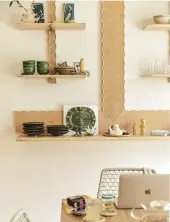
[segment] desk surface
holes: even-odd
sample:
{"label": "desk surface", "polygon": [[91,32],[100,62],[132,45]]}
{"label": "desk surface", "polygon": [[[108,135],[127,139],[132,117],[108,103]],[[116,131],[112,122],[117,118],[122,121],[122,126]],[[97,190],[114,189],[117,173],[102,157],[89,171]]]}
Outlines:
{"label": "desk surface", "polygon": [[[105,222],[134,222],[137,221],[133,219],[130,215],[130,210],[119,210],[115,208],[116,214],[116,216],[110,217],[105,217]],[[61,217],[61,222],[85,222],[81,219],[84,217],[71,215],[70,214],[66,214],[65,210],[64,209],[63,205],[62,204]],[[138,210],[138,217],[140,214],[141,210]]]}

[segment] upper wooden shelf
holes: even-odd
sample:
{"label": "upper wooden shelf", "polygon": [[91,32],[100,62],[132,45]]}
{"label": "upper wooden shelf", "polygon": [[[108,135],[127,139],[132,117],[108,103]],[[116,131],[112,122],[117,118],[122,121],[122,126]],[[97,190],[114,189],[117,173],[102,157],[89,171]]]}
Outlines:
{"label": "upper wooden shelf", "polygon": [[24,23],[17,23],[16,25],[18,29],[23,30],[48,30],[46,31],[53,30],[84,30],[86,28],[86,24],[84,23],[61,23],[57,22],[49,23],[26,23],[22,22]]}
{"label": "upper wooden shelf", "polygon": [[170,74],[145,74],[141,75],[141,77],[146,78],[170,78]]}
{"label": "upper wooden shelf", "polygon": [[55,74],[53,75],[49,74],[45,75],[36,74],[30,75],[20,75],[19,77],[23,78],[27,78],[42,79],[46,79],[53,78],[60,79],[60,78],[64,79],[79,78],[85,78],[87,75],[84,73],[79,73],[81,74],[67,75],[55,75]]}
{"label": "upper wooden shelf", "polygon": [[150,30],[153,31],[151,30],[160,31],[170,31],[170,24],[151,24],[146,26],[142,29],[146,30]]}
{"label": "upper wooden shelf", "polygon": [[41,141],[121,141],[144,140],[170,140],[170,136],[138,136],[120,137],[106,137],[101,135],[95,136],[77,137],[72,137],[64,136],[58,137],[48,136],[30,137],[29,137],[25,135],[19,135],[16,139],[16,141],[31,141],[29,142],[38,141],[36,142]]}

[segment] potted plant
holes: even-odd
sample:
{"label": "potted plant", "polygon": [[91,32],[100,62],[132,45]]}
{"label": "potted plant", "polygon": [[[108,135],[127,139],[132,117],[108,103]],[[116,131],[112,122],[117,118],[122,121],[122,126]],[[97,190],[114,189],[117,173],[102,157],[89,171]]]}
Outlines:
{"label": "potted plant", "polygon": [[19,2],[21,1],[16,0],[12,0],[11,2],[10,0],[9,7],[10,7],[14,4],[12,3],[16,3],[18,6],[19,7],[23,9],[24,9],[25,13],[22,14],[21,19],[22,22],[29,22],[34,23],[35,21],[35,15],[32,10],[33,9],[27,9]]}

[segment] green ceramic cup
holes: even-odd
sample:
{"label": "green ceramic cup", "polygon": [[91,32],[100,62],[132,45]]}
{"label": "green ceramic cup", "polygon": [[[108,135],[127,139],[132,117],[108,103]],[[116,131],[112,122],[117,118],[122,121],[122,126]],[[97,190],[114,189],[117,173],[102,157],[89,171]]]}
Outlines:
{"label": "green ceramic cup", "polygon": [[34,64],[35,66],[35,60],[26,60],[28,61],[23,61],[24,66],[26,64]]}
{"label": "green ceramic cup", "polygon": [[35,72],[35,67],[31,68],[23,68],[23,74],[34,74]]}
{"label": "green ceramic cup", "polygon": [[38,74],[39,74],[42,75],[40,74],[45,75],[49,73],[49,69],[37,69]]}
{"label": "green ceramic cup", "polygon": [[37,72],[40,74],[48,74],[49,72],[49,63],[46,61],[37,61]]}
{"label": "green ceramic cup", "polygon": [[23,68],[35,68],[35,65],[29,64],[23,64]]}
{"label": "green ceramic cup", "polygon": [[37,62],[37,68],[38,68],[42,69],[40,68],[45,69],[49,69],[49,63],[48,62],[40,61],[42,62],[38,61]]}

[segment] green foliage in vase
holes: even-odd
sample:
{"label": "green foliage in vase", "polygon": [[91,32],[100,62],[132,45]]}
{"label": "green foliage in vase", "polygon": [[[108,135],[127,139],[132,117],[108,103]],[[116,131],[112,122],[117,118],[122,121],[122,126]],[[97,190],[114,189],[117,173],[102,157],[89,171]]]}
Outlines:
{"label": "green foliage in vase", "polygon": [[[26,11],[28,10],[19,2],[21,1],[16,0],[12,0],[11,2],[10,0],[9,7],[10,7],[14,4],[12,3],[16,3],[18,6],[18,7],[22,8]],[[33,2],[34,2],[34,1],[33,0]]]}

